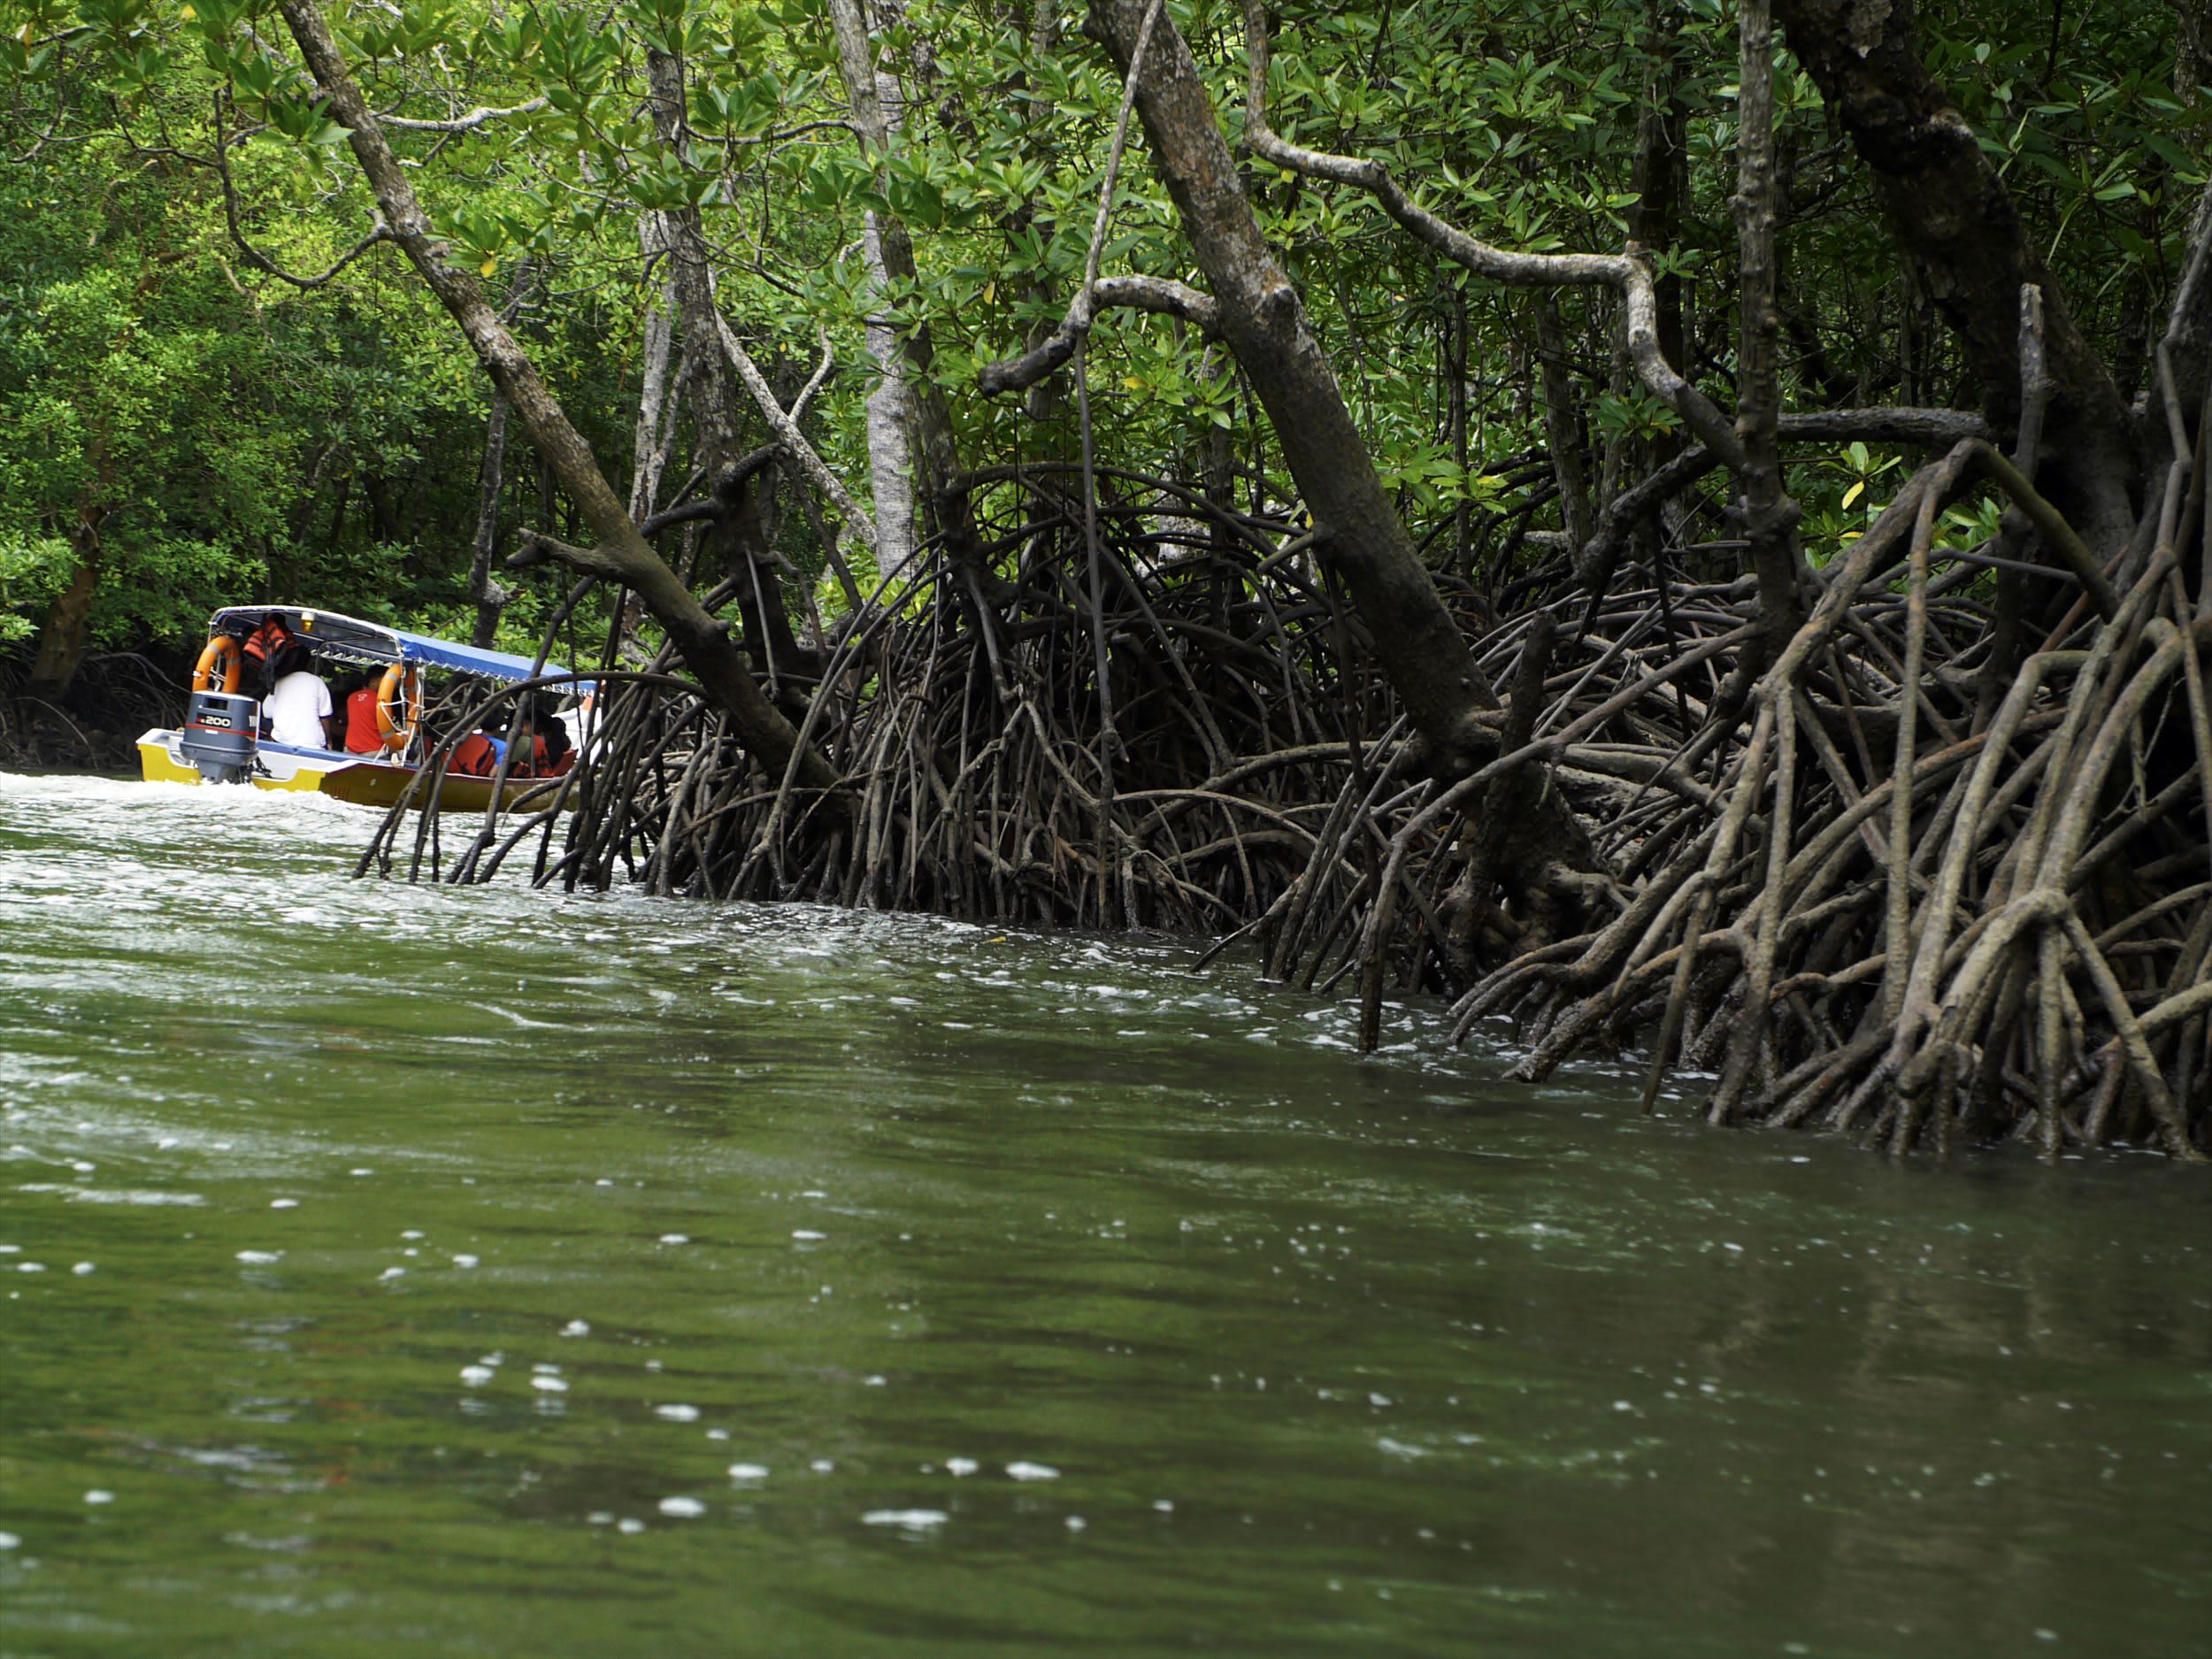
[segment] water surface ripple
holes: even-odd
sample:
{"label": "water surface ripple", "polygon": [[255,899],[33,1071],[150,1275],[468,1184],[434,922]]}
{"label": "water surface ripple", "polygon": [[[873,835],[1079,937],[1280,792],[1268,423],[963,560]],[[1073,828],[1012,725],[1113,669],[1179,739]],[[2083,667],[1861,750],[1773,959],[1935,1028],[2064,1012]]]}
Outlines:
{"label": "water surface ripple", "polygon": [[1395,1051],[1362,1060],[1345,1010],[1193,964],[1185,946],[1013,935],[919,918],[349,881],[368,818],[316,798],[0,775],[0,1655],[2202,1655],[2212,1644],[2212,1182],[2160,1164],[1978,1155],[1940,1172],[1800,1137],[1717,1134],[1637,1116],[1626,1077],[1588,1067],[1544,1090],[1507,1084],[1502,1051],[1445,1053],[1432,1014],[1402,1013]]}

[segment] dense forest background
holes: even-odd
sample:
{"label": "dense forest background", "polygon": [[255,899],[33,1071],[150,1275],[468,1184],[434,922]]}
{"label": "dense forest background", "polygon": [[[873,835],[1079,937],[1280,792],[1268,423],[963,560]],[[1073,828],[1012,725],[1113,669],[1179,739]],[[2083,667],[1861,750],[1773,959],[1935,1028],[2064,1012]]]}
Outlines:
{"label": "dense forest background", "polygon": [[[285,598],[464,634],[490,385],[389,246],[311,288],[275,273],[319,277],[371,225],[369,195],[262,6],[103,4],[9,4],[0,240],[0,638],[50,652],[45,681],[65,686],[73,650],[186,649],[217,604]],[[787,396],[829,349],[834,380],[808,411],[812,442],[866,502],[870,317],[929,331],[962,454],[995,465],[1073,452],[1071,399],[985,400],[974,372],[1057,321],[1084,265],[1120,85],[1109,61],[1049,7],[910,5],[876,19],[881,68],[902,76],[895,144],[879,178],[852,130],[828,11],[818,5],[335,5],[331,10],[379,105],[432,122],[506,109],[464,131],[408,135],[437,232],[480,273],[611,472],[628,484],[647,335],[669,305],[666,262],[641,249],[641,224],[676,205],[696,207],[730,320]],[[1640,231],[1678,311],[1685,366],[1725,384],[1734,355],[1733,8],[1656,2],[1578,7],[1437,4],[1296,8],[1278,14],[1274,94],[1283,130],[1334,150],[1382,157],[1432,205],[1503,246],[1612,250]],[[1256,166],[1252,190],[1400,506],[1447,565],[1502,553],[1529,564],[1569,528],[1548,454],[1544,374],[1563,379],[1586,492],[1599,509],[1678,423],[1624,371],[1610,306],[1570,293],[1552,305],[1472,277],[1394,229],[1371,201]],[[2140,2],[2025,7],[1991,2],[1923,7],[1921,52],[1975,132],[2124,393],[2140,393],[2202,171],[2207,117],[2191,9]],[[1791,408],[1978,404],[1981,389],[1924,277],[1884,235],[1871,187],[1807,73],[1785,61],[1777,99],[1783,375]],[[1223,448],[1255,499],[1298,497],[1232,363],[1172,319],[1106,314],[1090,341],[1102,462],[1195,480]],[[1864,444],[1792,457],[1809,552],[1830,557],[1893,493],[1900,449]],[[1107,271],[1189,274],[1173,207],[1141,161],[1123,170]],[[1233,126],[1242,97],[1242,14],[1233,4],[1176,12]],[[688,69],[688,143],[654,141],[645,54],[674,36]],[[561,522],[565,503],[526,457],[503,478],[498,537]],[[878,288],[860,244],[874,202],[894,207],[913,239],[916,274]],[[800,571],[822,575],[823,552],[794,512],[780,544]],[[537,611],[526,597],[506,638],[526,647]]]}
{"label": "dense forest background", "polygon": [[[1532,1075],[1586,1046],[1648,1041],[1654,1063],[1716,1074],[1714,1113],[1873,1129],[1899,1148],[1957,1131],[2196,1148],[2212,905],[2207,905],[2200,457],[2212,304],[2199,277],[2212,27],[2188,4],[1636,0],[1574,8],[1504,3],[993,4],[380,0],[12,0],[0,9],[0,637],[12,743],[142,717],[220,603],[292,600],[634,672],[636,711],[563,832],[543,824],[540,877],[910,905],[1018,920],[1185,927],[1253,940],[1271,972],[1361,994],[1372,1041],[1386,983],[1433,986],[1529,1034]],[[497,866],[490,826],[453,871]]]}

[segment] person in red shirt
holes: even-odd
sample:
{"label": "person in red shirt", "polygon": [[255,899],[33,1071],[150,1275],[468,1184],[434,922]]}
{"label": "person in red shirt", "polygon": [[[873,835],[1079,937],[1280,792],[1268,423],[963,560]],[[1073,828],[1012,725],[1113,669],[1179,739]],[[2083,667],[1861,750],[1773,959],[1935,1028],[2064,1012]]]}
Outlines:
{"label": "person in red shirt", "polygon": [[384,747],[377,717],[379,676],[373,674],[364,677],[357,688],[349,693],[343,703],[346,723],[344,742],[347,751],[365,756],[380,752]]}

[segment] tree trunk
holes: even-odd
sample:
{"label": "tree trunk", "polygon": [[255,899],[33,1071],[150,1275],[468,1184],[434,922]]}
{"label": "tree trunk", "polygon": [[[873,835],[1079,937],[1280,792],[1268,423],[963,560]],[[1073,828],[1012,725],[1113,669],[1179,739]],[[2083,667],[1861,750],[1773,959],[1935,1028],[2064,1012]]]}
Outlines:
{"label": "tree trunk", "polygon": [[72,578],[50,603],[40,631],[38,646],[26,688],[29,695],[49,700],[58,699],[70,688],[88,648],[89,612],[98,583],[102,549],[97,523],[104,515],[96,511],[81,516],[78,526],[69,539],[78,558]]}
{"label": "tree trunk", "polygon": [[288,28],[336,120],[347,127],[349,143],[379,204],[389,234],[460,328],[540,453],[552,467],[598,543],[594,549],[561,548],[542,537],[526,555],[552,557],[633,588],[644,600],[740,740],[773,772],[796,763],[797,780],[810,787],[834,789],[838,777],[817,750],[800,748],[792,723],[766,698],[726,634],[647,544],[585,442],[524,351],[492,311],[472,276],[449,258],[357,84],[350,77],[315,0],[279,0]]}
{"label": "tree trunk", "polygon": [[[1219,307],[1222,331],[1267,412],[1322,540],[1322,553],[1340,577],[1440,777],[1470,771],[1495,740],[1478,718],[1500,702],[1448,615],[1407,530],[1390,503],[1295,289],[1281,269],[1261,231],[1190,50],[1163,8],[1136,80],[1135,104],[1155,159]],[[1091,0],[1087,26],[1127,76],[1148,8],[1144,0]]]}
{"label": "tree trunk", "polygon": [[[660,217],[672,265],[672,285],[692,368],[688,380],[696,438],[695,462],[718,498],[725,490],[725,476],[742,457],[741,430],[747,407],[726,353],[718,348],[722,325],[717,311],[703,230],[696,208],[686,207]],[[725,512],[709,521],[703,536],[707,568],[726,578],[739,578],[747,645],[757,671],[773,678],[794,666],[798,656],[778,571],[754,515],[741,511],[742,499],[733,493]],[[683,65],[672,55],[651,50],[648,57],[654,120],[663,145],[680,155],[687,142]]]}
{"label": "tree trunk", "polygon": [[1570,381],[1564,334],[1555,293],[1540,292],[1535,298],[1539,374],[1544,426],[1554,475],[1559,488],[1563,524],[1570,549],[1579,549],[1589,541],[1594,526],[1580,403]]}
{"label": "tree trunk", "polygon": [[[641,371],[639,406],[633,437],[633,469],[629,503],[631,516],[641,524],[657,506],[673,431],[667,400],[677,297],[672,270],[664,273],[660,293],[649,306],[641,349]],[[640,216],[641,250],[648,262],[668,257],[671,237],[664,215],[651,211]],[[718,360],[718,349],[710,335],[699,349]]]}
{"label": "tree trunk", "polygon": [[[963,475],[948,400],[930,375],[934,349],[927,328],[908,332],[902,343],[905,359],[903,377],[910,401],[914,491],[919,499],[924,527],[944,538],[949,557],[987,597],[1003,597],[1004,587],[984,565],[965,492],[956,487]],[[856,0],[827,0],[854,124],[865,152],[879,171],[893,132],[882,109],[872,42]],[[910,234],[895,213],[872,214],[881,279],[889,282],[913,281],[918,273]]]}
{"label": "tree trunk", "polygon": [[[864,214],[864,254],[872,306],[864,326],[865,346],[879,379],[864,401],[864,421],[878,542],[876,551],[879,578],[887,583],[903,573],[919,541],[914,464],[916,407],[906,355],[887,311],[891,275],[886,263],[883,216],[872,208]],[[887,144],[902,121],[895,81],[873,70],[872,43],[856,4],[831,4],[830,15],[856,115],[864,124],[864,137],[878,146]],[[873,103],[852,96],[852,78],[864,65]],[[872,134],[864,127],[872,110],[875,124]]]}
{"label": "tree trunk", "polygon": [[1993,426],[2009,434],[2020,417],[2020,294],[2024,284],[2041,289],[2047,366],[2055,384],[2047,421],[2046,492],[2101,555],[2122,547],[2134,528],[2139,466],[2131,419],[2106,366],[2080,332],[2002,181],[1966,122],[1916,54],[1912,0],[1776,0],[1775,10],[1793,50],[1853,140],[1901,251],[1917,265],[1932,299],[1961,341]]}
{"label": "tree trunk", "polygon": [[[865,326],[866,348],[880,378],[865,400],[865,430],[870,463],[872,501],[879,537],[876,554],[879,579],[887,583],[901,576],[914,556],[918,543],[911,429],[912,400],[906,374],[904,356],[888,316],[872,308]],[[865,217],[864,251],[872,295],[884,296],[889,288],[877,214],[872,209]]]}
{"label": "tree trunk", "polygon": [[495,639],[499,618],[509,595],[492,576],[492,565],[496,548],[500,503],[504,480],[504,458],[508,404],[503,396],[495,388],[491,400],[480,481],[480,492],[469,590],[477,608],[472,639],[477,649],[490,649]]}
{"label": "tree trunk", "polygon": [[1803,565],[1798,534],[1800,507],[1784,491],[1778,439],[1779,404],[1775,245],[1772,38],[1767,0],[1741,0],[1737,188],[1732,203],[1738,224],[1740,295],[1737,428],[1745,449],[1739,509],[1757,585],[1763,654],[1769,662],[1778,658],[1805,618],[1799,584]]}

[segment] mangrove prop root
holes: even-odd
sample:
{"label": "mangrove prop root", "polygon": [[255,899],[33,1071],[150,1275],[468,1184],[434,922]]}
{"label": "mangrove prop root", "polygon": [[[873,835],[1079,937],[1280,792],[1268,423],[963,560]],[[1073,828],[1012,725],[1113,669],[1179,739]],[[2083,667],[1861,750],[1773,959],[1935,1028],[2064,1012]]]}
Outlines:
{"label": "mangrove prop root", "polygon": [[[2211,1147],[2212,733],[2202,656],[2212,644],[2191,456],[2166,470],[2139,549],[2088,585],[2074,546],[1955,549],[1936,534],[1944,506],[1973,488],[2001,488],[1985,444],[1970,439],[1916,473],[1870,532],[1819,576],[1792,636],[1763,635],[1757,592],[1732,547],[1671,546],[1648,564],[1624,562],[1596,601],[1562,558],[1489,594],[1439,579],[1485,672],[1514,689],[1473,764],[1432,771],[1296,513],[1240,511],[1171,480],[1050,465],[969,479],[979,533],[1007,588],[990,595],[941,547],[927,548],[826,641],[798,739],[835,772],[834,788],[752,753],[691,684],[664,671],[602,672],[601,727],[583,762],[530,811],[441,835],[434,813],[390,815],[362,867],[446,880],[488,880],[524,846],[532,879],[576,888],[639,879],[658,893],[721,899],[823,900],[1042,928],[1133,924],[1233,943],[1271,978],[1358,995],[1365,1042],[1382,1037],[1392,984],[1453,995],[1455,1038],[1503,1018],[1531,1044],[1521,1074],[1640,1044],[1652,1102],[1691,1094],[1717,1121],[1846,1130],[1897,1152],[2018,1138],[2044,1150],[2138,1142],[2192,1160]],[[1606,854],[1512,875],[1496,853],[1536,791],[1555,792]],[[465,733],[496,702],[559,684],[551,677],[432,714],[440,728]],[[415,791],[435,795],[449,745],[438,746]]]}

